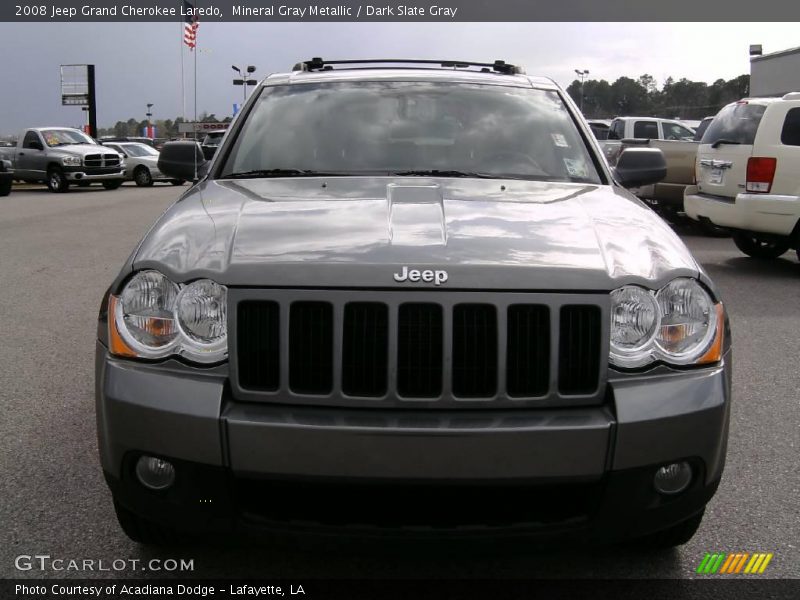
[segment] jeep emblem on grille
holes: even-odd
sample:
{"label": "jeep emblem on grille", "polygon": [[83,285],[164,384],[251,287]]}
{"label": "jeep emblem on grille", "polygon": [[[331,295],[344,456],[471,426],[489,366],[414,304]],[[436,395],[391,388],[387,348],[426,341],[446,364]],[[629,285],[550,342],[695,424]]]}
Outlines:
{"label": "jeep emblem on grille", "polygon": [[401,272],[393,275],[395,281],[400,282],[410,281],[417,282],[421,281],[430,283],[431,282],[438,286],[444,283],[448,280],[448,273],[443,270],[424,270],[410,269],[406,266],[403,266]]}

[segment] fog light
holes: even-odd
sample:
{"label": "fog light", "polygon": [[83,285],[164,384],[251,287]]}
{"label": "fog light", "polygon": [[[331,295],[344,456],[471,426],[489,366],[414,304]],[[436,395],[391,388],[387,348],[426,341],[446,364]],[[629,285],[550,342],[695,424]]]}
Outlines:
{"label": "fog light", "polygon": [[155,490],[162,490],[167,488],[173,484],[175,476],[175,470],[172,464],[164,460],[150,456],[141,456],[137,462],[136,467],[136,473],[139,480],[145,487]]}
{"label": "fog light", "polygon": [[678,463],[673,463],[663,466],[657,470],[654,479],[654,485],[657,491],[662,494],[671,495],[677,494],[685,490],[689,485],[692,479],[692,470],[690,466],[687,462],[682,462]]}

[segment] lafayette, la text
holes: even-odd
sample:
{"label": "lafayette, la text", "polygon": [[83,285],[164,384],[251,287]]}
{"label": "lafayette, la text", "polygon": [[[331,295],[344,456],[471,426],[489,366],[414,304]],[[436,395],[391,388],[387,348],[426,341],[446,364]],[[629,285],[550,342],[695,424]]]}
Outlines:
{"label": "lafayette, la text", "polygon": [[303,7],[280,5],[258,6],[232,5],[232,17],[288,17],[301,19],[319,17],[351,17],[355,18],[370,17],[444,17],[455,18],[458,11],[457,7],[437,5],[418,6],[414,5],[367,5],[356,6],[336,5],[310,5]]}

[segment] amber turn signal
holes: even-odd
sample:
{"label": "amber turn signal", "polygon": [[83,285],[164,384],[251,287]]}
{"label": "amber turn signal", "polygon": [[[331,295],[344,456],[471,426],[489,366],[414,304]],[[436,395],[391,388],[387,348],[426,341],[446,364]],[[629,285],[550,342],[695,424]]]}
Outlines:
{"label": "amber turn signal", "polygon": [[708,351],[701,357],[697,360],[697,364],[709,364],[721,361],[722,356],[724,336],[725,327],[724,308],[721,302],[715,305],[716,314],[717,320],[715,337],[713,342]]}
{"label": "amber turn signal", "polygon": [[109,348],[112,355],[131,357],[137,356],[136,352],[127,345],[119,333],[116,322],[116,309],[119,298],[110,294],[108,305]]}

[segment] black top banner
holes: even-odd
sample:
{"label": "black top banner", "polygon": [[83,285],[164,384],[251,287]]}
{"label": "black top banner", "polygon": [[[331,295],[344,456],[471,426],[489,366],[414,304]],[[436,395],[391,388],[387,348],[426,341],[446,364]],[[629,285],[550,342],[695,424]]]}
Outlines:
{"label": "black top banner", "polygon": [[570,22],[631,22],[635,21],[656,22],[739,22],[800,21],[800,2],[793,0],[639,0],[442,0],[379,1],[347,0],[320,2],[305,0],[274,1],[268,0],[196,0],[187,3],[182,0],[4,0],[0,5],[0,21],[11,22],[171,21],[198,18],[200,22],[332,22],[355,21],[404,22]]}

